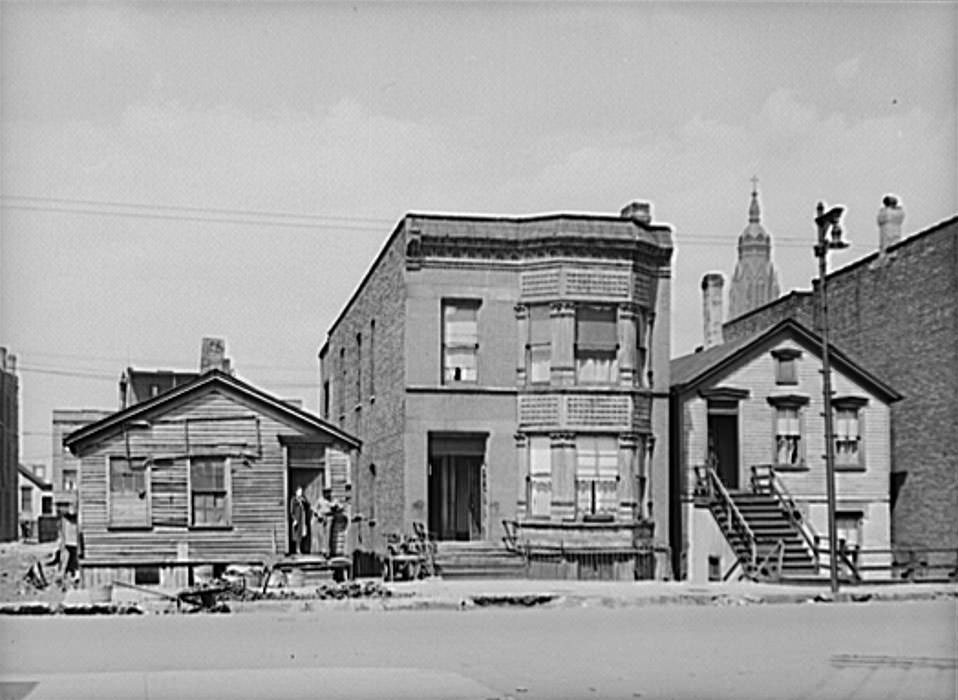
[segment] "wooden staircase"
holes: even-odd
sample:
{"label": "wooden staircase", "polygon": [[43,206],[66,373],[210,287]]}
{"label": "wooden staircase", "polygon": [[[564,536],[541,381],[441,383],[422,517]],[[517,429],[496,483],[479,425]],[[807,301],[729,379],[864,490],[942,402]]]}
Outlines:
{"label": "wooden staircase", "polygon": [[516,578],[523,578],[526,574],[525,558],[516,553],[508,551],[503,545],[485,541],[441,541],[437,543],[436,566],[439,575],[446,579]]}
{"label": "wooden staircase", "polygon": [[[739,513],[743,516],[754,538],[758,566],[766,570],[753,572],[759,577],[782,579],[795,577],[805,579],[816,576],[818,571],[815,559],[794,523],[774,496],[742,490],[728,492]],[[750,546],[745,537],[736,530],[723,527],[720,509],[714,503],[709,507],[726,537],[741,562],[749,562],[751,554]]]}

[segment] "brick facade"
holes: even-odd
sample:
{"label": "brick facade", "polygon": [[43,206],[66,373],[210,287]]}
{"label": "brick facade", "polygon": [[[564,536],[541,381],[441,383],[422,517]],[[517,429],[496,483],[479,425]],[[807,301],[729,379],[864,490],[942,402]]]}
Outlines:
{"label": "brick facade", "polygon": [[[892,498],[892,539],[897,547],[958,547],[958,419],[958,281],[958,217],[953,217],[889,247],[885,256],[877,252],[828,275],[829,338],[862,366],[896,388],[905,398],[892,406],[893,457]],[[725,342],[745,337],[788,316],[817,329],[816,293],[799,290],[724,325]]]}
{"label": "brick facade", "polygon": [[18,514],[19,421],[19,380],[16,368],[16,355],[8,354],[6,348],[0,347],[0,542],[14,541],[19,537]]}
{"label": "brick facade", "polygon": [[[528,473],[523,451],[529,433],[551,438],[556,469],[575,470],[574,451],[566,453],[578,433],[616,436],[627,475],[622,515],[630,522],[654,518],[663,539],[668,532],[668,482],[667,399],[669,367],[671,231],[667,226],[652,223],[647,209],[639,205],[617,216],[555,215],[520,218],[414,215],[404,216],[328,333],[320,352],[323,416],[360,437],[364,445],[354,478],[353,504],[363,517],[362,536],[372,548],[386,533],[410,530],[413,522],[430,522],[429,501],[436,498],[432,474],[441,454],[456,455],[455,449],[478,450],[481,457],[481,527],[470,531],[469,539],[501,540],[504,521],[523,517]],[[615,369],[606,386],[577,387],[574,356],[576,309],[582,306],[609,308],[617,342]],[[462,382],[444,376],[444,305],[452,299],[476,305],[475,377]],[[529,306],[545,308],[552,353],[544,384],[533,386],[526,373]],[[556,405],[553,414],[537,408],[540,424],[523,424],[524,406],[543,398]],[[647,502],[636,503],[632,484],[638,468],[647,471]],[[574,504],[555,499],[556,508],[572,509]],[[565,488],[565,476],[558,477],[556,488]],[[457,449],[448,441],[463,441]]]}

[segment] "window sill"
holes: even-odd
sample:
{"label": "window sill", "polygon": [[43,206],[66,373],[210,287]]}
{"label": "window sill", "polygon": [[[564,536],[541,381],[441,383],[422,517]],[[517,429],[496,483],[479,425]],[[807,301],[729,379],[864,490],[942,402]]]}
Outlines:
{"label": "window sill", "polygon": [[789,464],[773,464],[772,466],[775,472],[805,472],[809,471],[809,466],[803,462],[797,465]]}
{"label": "window sill", "polygon": [[150,524],[134,525],[120,524],[107,524],[107,531],[151,531],[154,527]]}
{"label": "window sill", "polygon": [[221,531],[232,530],[233,528],[232,524],[226,525],[199,524],[201,525],[190,525],[188,530]]}
{"label": "window sill", "polygon": [[834,464],[834,472],[841,472],[862,473],[868,471],[864,465],[844,465]]}

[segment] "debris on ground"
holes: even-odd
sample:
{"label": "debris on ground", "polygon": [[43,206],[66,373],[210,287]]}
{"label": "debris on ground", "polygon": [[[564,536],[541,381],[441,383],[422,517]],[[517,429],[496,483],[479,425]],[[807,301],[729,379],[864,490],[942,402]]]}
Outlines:
{"label": "debris on ground", "polygon": [[481,595],[471,596],[470,598],[474,604],[481,607],[494,606],[521,606],[530,607],[549,603],[559,597],[553,594],[526,594],[522,595]]}

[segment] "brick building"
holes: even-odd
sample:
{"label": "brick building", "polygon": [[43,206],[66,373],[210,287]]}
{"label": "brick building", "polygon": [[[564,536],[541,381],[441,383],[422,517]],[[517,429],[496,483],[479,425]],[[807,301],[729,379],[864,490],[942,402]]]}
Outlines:
{"label": "brick building", "polygon": [[18,513],[19,421],[19,380],[17,372],[17,359],[15,355],[8,353],[6,347],[0,347],[0,542],[15,541],[19,536]]}
{"label": "brick building", "polygon": [[[892,539],[897,547],[958,547],[958,396],[958,215],[898,241],[904,212],[893,197],[886,197],[878,216],[880,249],[828,275],[829,338],[864,368],[896,388],[905,398],[892,406],[892,474],[890,486],[892,514]],[[749,335],[791,316],[811,328],[818,329],[817,284],[812,291],[796,291],[723,325],[726,343]]]}
{"label": "brick building", "polygon": [[[354,508],[364,516],[369,540],[423,522],[441,540],[499,542],[505,533],[503,521],[515,522],[518,539],[533,546],[631,550],[655,536],[664,540],[668,533],[668,404],[671,228],[652,222],[649,204],[632,203],[618,216],[559,214],[515,218],[408,214],[402,219],[328,333],[320,352],[323,416],[363,440],[363,449],[354,478]],[[624,560],[602,575],[632,577]],[[583,575],[572,562],[564,575]]]}

